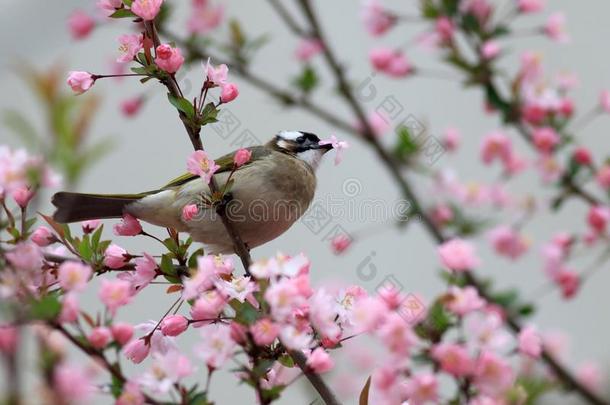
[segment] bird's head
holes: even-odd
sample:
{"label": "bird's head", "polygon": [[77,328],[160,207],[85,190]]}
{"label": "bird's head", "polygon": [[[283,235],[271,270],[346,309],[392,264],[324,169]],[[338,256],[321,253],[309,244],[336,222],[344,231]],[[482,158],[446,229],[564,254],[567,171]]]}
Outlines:
{"label": "bird's head", "polygon": [[320,139],[315,134],[302,131],[281,131],[270,141],[270,145],[275,149],[281,152],[289,154],[308,163],[314,170],[318,165],[323,155],[333,148],[331,144],[319,145]]}

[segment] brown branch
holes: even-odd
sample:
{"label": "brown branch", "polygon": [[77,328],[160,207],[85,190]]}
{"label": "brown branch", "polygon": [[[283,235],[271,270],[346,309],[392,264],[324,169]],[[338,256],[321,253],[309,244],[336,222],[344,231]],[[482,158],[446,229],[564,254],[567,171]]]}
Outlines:
{"label": "brown branch", "polygon": [[288,351],[289,355],[302,371],[303,373],[327,405],[341,405],[332,391],[328,387],[317,373],[313,372],[306,364],[306,357],[302,352],[296,351]]}
{"label": "brown branch", "polygon": [[[228,201],[223,201],[218,205],[217,211],[230,238],[233,244],[235,253],[239,256],[244,267],[245,272],[249,275],[249,268],[252,262],[248,249],[244,242],[236,231],[230,220],[225,214],[224,210]],[[200,134],[201,128],[193,126],[188,118],[183,112],[179,111],[179,115],[195,150],[204,150]],[[169,80],[162,81],[172,96],[182,98],[182,93],[173,74]],[[160,40],[155,25],[153,21],[145,21],[145,27],[148,37],[151,38],[156,47],[160,44]],[[209,184],[210,191],[213,195],[218,193],[219,188],[213,175]]]}
{"label": "brown branch", "polygon": [[292,32],[298,36],[303,37],[307,37],[311,35],[307,30],[303,29],[294,19],[282,3],[281,0],[269,0],[269,2],[281,19],[285,22],[287,26]]}

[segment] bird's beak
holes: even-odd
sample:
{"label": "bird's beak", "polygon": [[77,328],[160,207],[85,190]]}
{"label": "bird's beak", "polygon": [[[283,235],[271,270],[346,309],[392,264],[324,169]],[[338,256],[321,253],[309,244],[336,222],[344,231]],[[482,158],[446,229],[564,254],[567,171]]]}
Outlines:
{"label": "bird's beak", "polygon": [[325,151],[325,152],[329,151],[334,148],[333,147],[332,144],[326,144],[322,145],[318,144],[317,146],[316,144],[316,149],[321,149]]}

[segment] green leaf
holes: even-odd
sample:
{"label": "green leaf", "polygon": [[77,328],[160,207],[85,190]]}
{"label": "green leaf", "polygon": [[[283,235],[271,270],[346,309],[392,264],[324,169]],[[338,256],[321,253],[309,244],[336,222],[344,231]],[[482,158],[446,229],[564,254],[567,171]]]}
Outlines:
{"label": "green leaf", "polygon": [[200,118],[198,122],[201,126],[211,123],[214,123],[218,121],[217,118],[219,111],[216,107],[216,106],[213,102],[209,102],[204,108],[202,112],[202,116]]}
{"label": "green leaf", "polygon": [[108,17],[113,18],[133,18],[137,17],[132,11],[128,9],[123,8],[117,10]]}
{"label": "green leaf", "polygon": [[97,250],[97,249],[99,245],[104,226],[102,223],[95,231],[92,236],[91,241],[91,245],[93,250]]}
{"label": "green leaf", "polygon": [[191,268],[196,268],[197,266],[197,258],[204,255],[204,251],[202,247],[194,252],[193,253],[190,257],[188,261],[188,267]]}
{"label": "green leaf", "polygon": [[110,389],[112,394],[115,399],[119,397],[122,393],[123,389],[123,382],[118,378],[114,375],[112,375],[112,379]]}
{"label": "green leaf", "polygon": [[39,300],[33,300],[30,310],[30,314],[31,318],[39,320],[46,320],[44,321],[54,320],[59,314],[61,310],[61,304],[55,294],[50,294],[43,297]]}
{"label": "green leaf", "polygon": [[229,22],[230,33],[231,35],[231,44],[235,49],[239,49],[243,47],[246,42],[246,37],[241,27],[240,23],[237,20],[233,19]]}
{"label": "green leaf", "polygon": [[304,92],[307,93],[311,92],[319,83],[319,80],[317,74],[311,65],[305,65],[300,75],[295,78],[293,82],[295,86]]}
{"label": "green leaf", "polygon": [[259,313],[250,303],[246,301],[242,303],[237,302],[239,301],[233,301],[237,304],[232,305],[236,311],[236,315],[235,320],[239,323],[246,325],[250,325],[254,324],[259,317]]}
{"label": "green leaf", "polygon": [[132,7],[131,6],[133,2],[133,0],[123,0],[123,4],[128,7]]}
{"label": "green leaf", "polygon": [[90,242],[90,236],[88,235],[84,235],[83,238],[78,247],[78,250],[82,258],[86,260],[86,261],[90,261],[93,253]]}
{"label": "green leaf", "polygon": [[176,274],[175,269],[173,265],[173,261],[172,260],[168,254],[164,254],[161,258],[161,262],[160,267],[162,273],[166,275],[175,276]]}
{"label": "green leaf", "polygon": [[286,367],[291,368],[295,366],[294,360],[293,360],[291,356],[285,354],[278,359],[279,363]]}
{"label": "green leaf", "polygon": [[25,117],[17,111],[9,110],[3,113],[3,120],[5,125],[21,139],[28,148],[39,150],[42,145],[42,141],[39,138],[35,129]]}
{"label": "green leaf", "polygon": [[168,98],[171,104],[186,115],[189,119],[193,119],[195,115],[195,111],[193,106],[191,102],[182,97],[177,97],[169,93],[168,94]]}

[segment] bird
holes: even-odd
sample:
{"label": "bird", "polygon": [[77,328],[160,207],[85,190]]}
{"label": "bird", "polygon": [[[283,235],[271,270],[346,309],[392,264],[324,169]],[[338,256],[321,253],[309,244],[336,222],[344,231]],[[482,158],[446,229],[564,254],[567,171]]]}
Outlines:
{"label": "bird", "polygon": [[[233,225],[237,233],[249,249],[260,246],[282,235],[306,212],[314,197],[317,182],[316,171],[325,153],[334,148],[331,144],[321,143],[318,136],[310,132],[290,130],[281,131],[265,144],[247,148],[251,153],[250,161],[235,169],[233,160],[236,150],[215,160],[219,168],[213,175],[220,189],[225,185],[232,171],[229,201],[223,211]],[[171,181],[161,188],[136,194],[90,194],[67,192],[58,192],[51,198],[56,210],[52,218],[59,223],[69,223],[95,219],[120,218],[127,214],[147,223],[189,233],[193,241],[202,243],[206,254],[234,254],[233,242],[215,208],[209,205],[210,188],[198,175],[188,173]],[[182,217],[183,207],[194,203],[200,208],[197,215],[188,221]]]}

